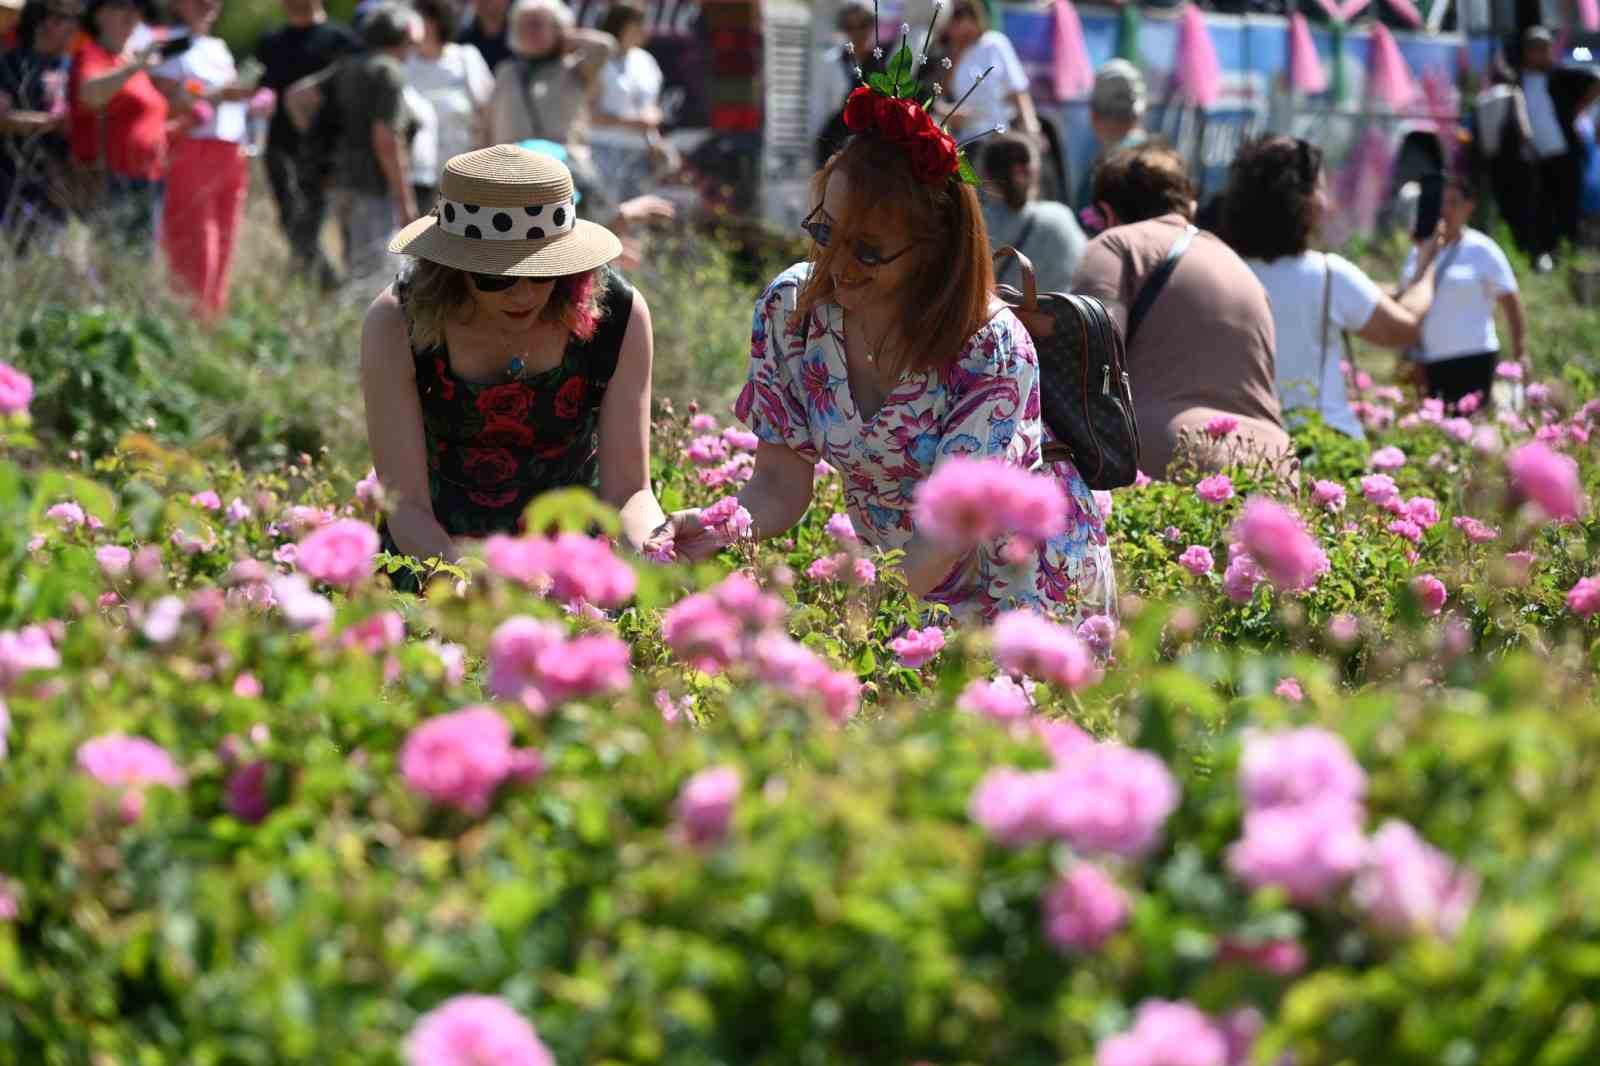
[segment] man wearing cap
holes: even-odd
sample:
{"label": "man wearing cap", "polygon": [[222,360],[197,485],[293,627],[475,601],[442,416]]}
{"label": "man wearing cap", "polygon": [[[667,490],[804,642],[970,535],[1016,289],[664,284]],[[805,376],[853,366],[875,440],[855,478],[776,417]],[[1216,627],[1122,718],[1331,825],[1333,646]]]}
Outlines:
{"label": "man wearing cap", "polygon": [[1529,238],[1537,269],[1549,270],[1552,256],[1562,242],[1577,238],[1581,187],[1581,150],[1574,120],[1600,97],[1600,79],[1590,70],[1557,66],[1552,33],[1544,26],[1532,26],[1523,33],[1519,83],[1524,97],[1528,129],[1526,142],[1522,147],[1522,187],[1513,193],[1532,206],[1533,224]]}
{"label": "man wearing cap", "polygon": [[1090,123],[1099,150],[1080,178],[1077,201],[1080,207],[1090,202],[1093,174],[1101,162],[1121,149],[1135,147],[1146,142],[1150,138],[1142,123],[1146,107],[1147,95],[1144,78],[1137,67],[1124,59],[1112,59],[1097,71],[1089,101]]}
{"label": "man wearing cap", "polygon": [[82,13],[76,0],[33,0],[24,11],[18,27],[19,47],[0,55],[0,233],[18,255],[36,242],[47,247],[66,221],[56,194],[67,168],[66,105],[69,52]]}

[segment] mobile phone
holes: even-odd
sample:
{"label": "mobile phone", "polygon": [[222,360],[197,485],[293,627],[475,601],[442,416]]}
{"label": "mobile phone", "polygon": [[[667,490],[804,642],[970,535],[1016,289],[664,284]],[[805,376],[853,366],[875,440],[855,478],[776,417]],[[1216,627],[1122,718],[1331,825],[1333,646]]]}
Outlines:
{"label": "mobile phone", "polygon": [[1439,225],[1445,181],[1443,174],[1429,174],[1420,179],[1420,194],[1417,203],[1417,213],[1412,235],[1416,240],[1425,240],[1433,236]]}
{"label": "mobile phone", "polygon": [[164,59],[170,59],[184,53],[192,46],[191,35],[187,32],[170,37],[160,42],[157,47],[158,54]]}

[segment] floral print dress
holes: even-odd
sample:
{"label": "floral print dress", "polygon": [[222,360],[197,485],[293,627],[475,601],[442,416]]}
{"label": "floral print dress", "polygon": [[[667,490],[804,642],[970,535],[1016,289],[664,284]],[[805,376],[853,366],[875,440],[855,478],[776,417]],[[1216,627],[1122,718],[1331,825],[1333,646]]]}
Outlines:
{"label": "floral print dress", "polygon": [[[598,484],[598,417],[607,387],[615,370],[632,309],[633,290],[620,275],[608,270],[603,277],[600,321],[588,342],[571,336],[560,364],[545,371],[499,382],[473,382],[455,375],[444,343],[412,349],[414,370],[423,419],[431,501],[435,518],[452,537],[477,538],[518,531],[525,508],[540,493],[571,486],[594,487]],[[406,276],[396,281],[396,294],[403,307],[408,297]],[[383,533],[385,551],[398,552],[385,526]]]}
{"label": "floral print dress", "polygon": [[[762,441],[789,447],[810,461],[824,460],[842,474],[850,517],[866,541],[883,550],[904,549],[913,536],[913,492],[943,458],[955,455],[999,458],[1031,470],[1042,470],[1045,432],[1041,418],[1037,355],[1030,335],[1010,310],[1001,310],[970,338],[957,360],[943,370],[907,373],[888,393],[880,410],[868,418],[857,409],[848,382],[841,307],[821,305],[804,321],[804,335],[787,327],[811,265],[799,264],[782,273],[761,297],[755,309],[749,378],[737,402],[736,413]],[[1108,614],[1113,610],[1114,580],[1102,516],[1093,495],[1072,463],[1051,466],[1069,498],[1067,529],[1017,564],[1002,559],[998,545],[983,545],[960,561],[925,599],[945,604],[959,620],[986,619],[1007,608],[1026,607],[1061,616]]]}

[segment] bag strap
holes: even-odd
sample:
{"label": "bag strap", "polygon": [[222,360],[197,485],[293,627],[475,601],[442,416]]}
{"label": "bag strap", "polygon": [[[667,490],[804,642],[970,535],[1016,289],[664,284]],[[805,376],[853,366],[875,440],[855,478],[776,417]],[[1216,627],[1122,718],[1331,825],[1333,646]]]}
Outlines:
{"label": "bag strap", "polygon": [[[1019,309],[1026,312],[1036,312],[1038,308],[1036,275],[1031,259],[1016,247],[1006,246],[995,251],[993,257],[996,264],[1009,259],[1014,259],[1021,272],[1023,284],[1022,293],[1023,301]],[[1007,262],[1006,269],[1011,265]]]}
{"label": "bag strap", "polygon": [[1190,245],[1198,230],[1193,224],[1187,224],[1184,230],[1174,242],[1165,258],[1146,281],[1130,311],[1124,337],[1124,351],[1131,351],[1134,339],[1150,309],[1175,270],[1179,261]]}
{"label": "bag strap", "polygon": [[[1023,254],[1023,250],[1034,228],[1035,216],[1031,213],[1024,216],[1024,222],[1016,238],[1012,243],[1011,247],[1020,260]],[[997,277],[1003,277],[1010,269],[1013,264],[1008,263]]]}
{"label": "bag strap", "polygon": [[1323,386],[1328,355],[1328,333],[1331,315],[1331,264],[1327,253],[1323,253],[1324,278],[1319,338],[1320,345],[1319,362],[1319,370],[1316,387],[1320,390]]}

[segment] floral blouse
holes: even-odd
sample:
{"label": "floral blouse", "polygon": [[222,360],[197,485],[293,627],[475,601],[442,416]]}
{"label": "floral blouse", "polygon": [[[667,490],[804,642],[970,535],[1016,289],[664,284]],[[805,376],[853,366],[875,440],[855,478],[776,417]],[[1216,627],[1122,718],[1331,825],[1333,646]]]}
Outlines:
{"label": "floral blouse", "polygon": [[[1010,310],[1001,310],[970,338],[956,361],[944,369],[909,373],[890,390],[879,412],[867,418],[858,411],[849,386],[843,336],[843,311],[836,304],[821,305],[806,319],[804,337],[786,328],[811,265],[799,264],[782,273],[761,297],[755,309],[749,377],[734,411],[763,442],[787,446],[810,461],[825,460],[842,474],[850,517],[866,541],[883,550],[904,549],[913,536],[912,511],[915,488],[945,456],[996,457],[1034,471],[1044,467],[1037,356],[1031,337]],[[1102,516],[1092,493],[1071,463],[1052,465],[1069,499],[1067,530],[1018,564],[1004,560],[997,545],[983,545],[960,561],[925,599],[947,605],[958,620],[987,619],[1003,610],[1026,606],[1051,614],[1084,616],[1113,611],[1114,581]]]}

